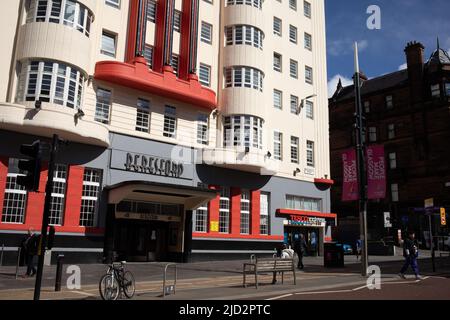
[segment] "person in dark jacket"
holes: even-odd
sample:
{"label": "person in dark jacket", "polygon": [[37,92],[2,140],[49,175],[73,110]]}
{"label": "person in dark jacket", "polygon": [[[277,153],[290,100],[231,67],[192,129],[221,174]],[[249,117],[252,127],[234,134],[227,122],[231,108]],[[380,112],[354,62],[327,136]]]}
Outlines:
{"label": "person in dark jacket", "polygon": [[404,241],[403,248],[403,254],[405,258],[405,262],[399,274],[400,278],[406,279],[405,273],[410,265],[417,279],[421,279],[419,272],[417,260],[418,256],[418,244],[415,238],[415,233],[411,231],[408,234],[408,238]]}
{"label": "person in dark jacket", "polygon": [[34,231],[31,227],[28,231],[28,235],[23,244],[23,246],[25,249],[25,253],[27,268],[26,275],[25,273],[24,277],[34,276],[35,275],[37,271],[35,265],[36,256],[38,252],[39,240],[40,237],[34,233]]}
{"label": "person in dark jacket", "polygon": [[304,269],[303,260],[304,253],[305,253],[307,249],[307,245],[303,234],[300,234],[300,238],[295,240],[294,246],[294,250],[298,257],[298,269]]}

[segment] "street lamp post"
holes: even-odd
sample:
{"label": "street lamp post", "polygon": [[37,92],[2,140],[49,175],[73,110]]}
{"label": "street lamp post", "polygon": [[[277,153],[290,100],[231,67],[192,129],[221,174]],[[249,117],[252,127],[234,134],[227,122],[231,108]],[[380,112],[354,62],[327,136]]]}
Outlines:
{"label": "street lamp post", "polygon": [[301,110],[302,109],[303,109],[305,101],[306,101],[317,96],[316,94],[311,94],[313,95],[310,95],[302,99],[297,109],[297,115],[300,114]]}
{"label": "street lamp post", "polygon": [[361,258],[362,276],[367,276],[368,263],[367,240],[367,193],[366,188],[367,182],[365,162],[365,155],[364,124],[364,118],[362,113],[361,90],[358,50],[358,45],[355,41],[355,73],[354,77],[355,99],[356,111],[355,116],[356,144],[357,166],[359,193],[359,206],[360,228],[360,239],[362,243],[361,254]]}

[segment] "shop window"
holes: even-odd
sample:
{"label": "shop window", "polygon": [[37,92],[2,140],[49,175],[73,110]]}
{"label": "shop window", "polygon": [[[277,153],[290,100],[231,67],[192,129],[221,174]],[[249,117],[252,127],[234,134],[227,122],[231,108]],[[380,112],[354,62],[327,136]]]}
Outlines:
{"label": "shop window", "polygon": [[22,224],[25,222],[25,217],[27,198],[28,194],[24,187],[17,184],[17,177],[23,176],[18,167],[18,159],[9,158],[7,178],[6,176],[6,185],[4,195],[2,215],[1,223]]}
{"label": "shop window", "polygon": [[241,195],[241,200],[240,229],[240,233],[243,234],[249,234],[250,232],[250,192],[246,190],[242,190]]}
{"label": "shop window", "polygon": [[86,168],[84,171],[83,180],[82,200],[81,204],[80,217],[80,226],[89,227],[93,227],[97,225],[98,202],[101,179],[101,171],[99,170]]}
{"label": "shop window", "polygon": [[260,234],[263,235],[268,235],[270,234],[269,230],[270,222],[269,207],[270,209],[269,198],[269,194],[265,193],[261,193],[260,196]]}
{"label": "shop window", "polygon": [[64,212],[65,204],[66,191],[67,177],[67,165],[57,164],[55,167],[53,179],[53,188],[51,196],[50,212],[49,217],[49,225],[63,225]]}
{"label": "shop window", "polygon": [[230,223],[230,189],[227,187],[222,187],[220,193],[219,219],[219,232],[222,233],[229,233],[230,231],[230,227],[229,229]]}
{"label": "shop window", "polygon": [[194,227],[194,232],[204,233],[208,232],[208,203],[203,203],[199,208],[195,210],[193,217],[194,217],[193,221]]}

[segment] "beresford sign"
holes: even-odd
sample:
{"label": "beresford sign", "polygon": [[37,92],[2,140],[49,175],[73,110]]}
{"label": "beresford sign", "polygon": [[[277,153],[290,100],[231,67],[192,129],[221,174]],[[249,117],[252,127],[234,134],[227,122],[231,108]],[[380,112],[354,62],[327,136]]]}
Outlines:
{"label": "beresford sign", "polygon": [[184,168],[183,164],[178,162],[154,156],[148,156],[140,154],[127,153],[124,166],[127,171],[133,171],[146,174],[160,175],[169,177],[180,178],[184,172]]}

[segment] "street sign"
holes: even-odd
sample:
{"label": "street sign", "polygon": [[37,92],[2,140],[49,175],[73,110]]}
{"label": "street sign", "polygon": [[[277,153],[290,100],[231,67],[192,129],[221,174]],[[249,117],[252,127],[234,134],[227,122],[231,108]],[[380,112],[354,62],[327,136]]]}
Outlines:
{"label": "street sign", "polygon": [[444,226],[446,226],[446,212],[445,208],[440,208],[441,221],[441,225]]}
{"label": "street sign", "polygon": [[384,212],[384,224],[385,228],[391,228],[392,226],[390,214],[390,212]]}

